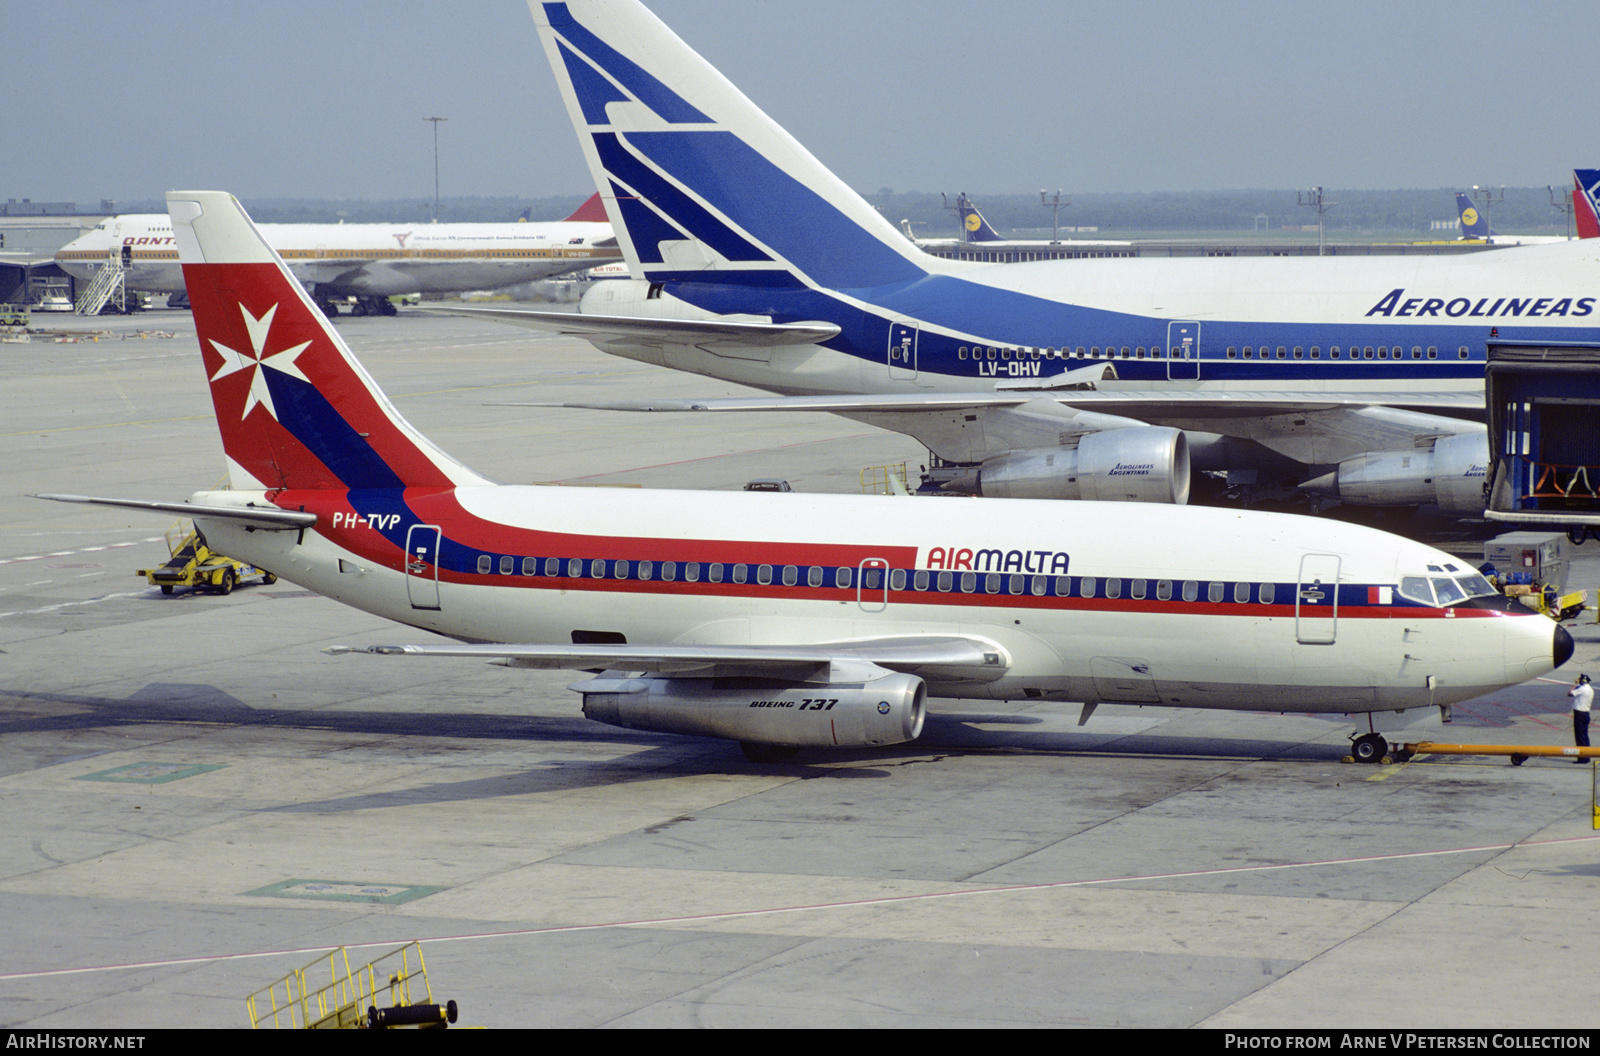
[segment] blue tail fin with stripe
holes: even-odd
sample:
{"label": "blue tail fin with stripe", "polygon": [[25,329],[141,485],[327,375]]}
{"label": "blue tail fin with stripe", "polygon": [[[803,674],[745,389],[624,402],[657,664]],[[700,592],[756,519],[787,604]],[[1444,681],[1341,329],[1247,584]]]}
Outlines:
{"label": "blue tail fin with stripe", "polygon": [[595,179],[633,273],[657,282],[689,280],[737,285],[847,289],[911,282],[943,266],[911,245],[896,229],[640,4],[610,0],[530,1],[530,7]]}

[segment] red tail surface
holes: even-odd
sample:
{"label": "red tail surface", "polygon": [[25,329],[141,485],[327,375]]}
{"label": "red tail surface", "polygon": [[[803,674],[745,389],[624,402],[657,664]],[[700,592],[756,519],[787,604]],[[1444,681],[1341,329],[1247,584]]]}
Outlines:
{"label": "red tail surface", "polygon": [[223,192],[169,192],[167,199],[233,487],[248,490],[443,487],[485,481],[435,448],[399,415],[232,197]]}

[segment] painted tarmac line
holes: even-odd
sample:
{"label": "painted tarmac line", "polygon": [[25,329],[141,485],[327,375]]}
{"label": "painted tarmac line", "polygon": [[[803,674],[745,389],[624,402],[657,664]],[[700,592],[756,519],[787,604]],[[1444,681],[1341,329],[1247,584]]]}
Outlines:
{"label": "painted tarmac line", "polygon": [[[1247,866],[931,892],[826,903],[679,916],[448,935],[351,944],[341,947],[348,950],[396,948],[418,940],[433,943],[476,941],[613,929],[652,927],[868,907],[977,896],[1024,893],[1115,884],[1245,874],[1471,854],[1597,842],[1600,835],[1584,836],[1268,865]],[[342,948],[321,946],[267,950],[81,967],[0,973],[1,982],[131,970],[142,970],[289,956],[319,956]]]}

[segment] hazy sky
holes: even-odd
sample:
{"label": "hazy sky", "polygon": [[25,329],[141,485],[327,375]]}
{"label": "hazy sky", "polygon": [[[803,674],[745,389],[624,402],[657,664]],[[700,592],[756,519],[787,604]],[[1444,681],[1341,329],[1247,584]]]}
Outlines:
{"label": "hazy sky", "polygon": [[[647,6],[855,188],[988,193],[1323,187],[1370,188],[1564,184],[1573,167],[1600,165],[1595,116],[1600,78],[1592,54],[1600,29],[1597,0],[1345,0],[1324,4],[1258,0],[1130,0],[1072,3],[1059,0],[788,0],[649,0]],[[540,196],[593,190],[522,0],[335,0],[86,2],[11,4],[0,81],[9,109],[0,161],[0,198],[78,201],[159,197],[167,188],[207,186],[249,197],[432,198],[432,114],[449,118],[439,126],[442,194]]]}

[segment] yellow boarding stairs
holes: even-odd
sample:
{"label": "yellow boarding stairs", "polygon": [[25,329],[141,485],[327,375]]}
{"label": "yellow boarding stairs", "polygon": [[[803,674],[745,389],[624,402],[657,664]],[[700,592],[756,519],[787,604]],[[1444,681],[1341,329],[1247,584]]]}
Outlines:
{"label": "yellow boarding stairs", "polygon": [[908,495],[906,463],[862,468],[860,474],[862,493],[888,495]]}
{"label": "yellow boarding stairs", "polygon": [[[346,947],[341,947],[326,956],[329,983],[318,986],[310,976],[325,962],[322,956],[247,998],[247,1009],[253,1029],[389,1029],[393,1028],[444,1029],[457,1020],[457,1002],[434,1003],[419,942],[412,942],[352,971]],[[419,1001],[413,1002],[412,981],[420,982]]]}

